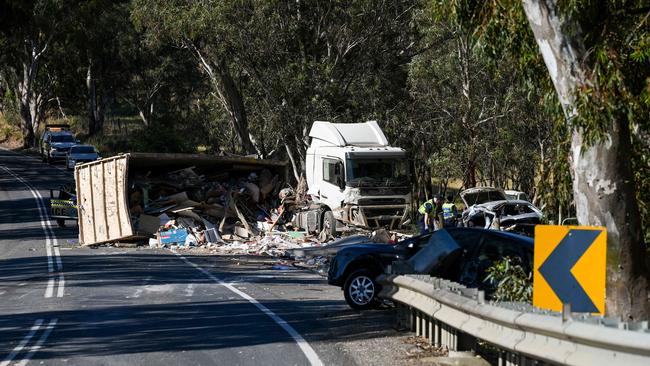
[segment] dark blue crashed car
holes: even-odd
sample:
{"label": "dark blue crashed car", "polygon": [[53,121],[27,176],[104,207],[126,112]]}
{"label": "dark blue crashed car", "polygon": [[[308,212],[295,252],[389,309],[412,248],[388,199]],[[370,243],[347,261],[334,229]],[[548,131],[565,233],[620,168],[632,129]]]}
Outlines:
{"label": "dark blue crashed car", "polygon": [[327,283],[342,287],[346,301],[354,309],[367,309],[375,307],[381,302],[377,297],[380,289],[375,280],[378,275],[388,272],[388,266],[397,261],[410,268],[410,273],[428,274],[461,283],[467,286],[489,290],[485,281],[486,271],[494,262],[508,256],[520,262],[526,271],[531,271],[533,264],[533,239],[520,235],[498,231],[474,228],[459,228],[442,229],[433,233],[414,237],[393,245],[367,243],[352,245],[340,250],[330,264]]}

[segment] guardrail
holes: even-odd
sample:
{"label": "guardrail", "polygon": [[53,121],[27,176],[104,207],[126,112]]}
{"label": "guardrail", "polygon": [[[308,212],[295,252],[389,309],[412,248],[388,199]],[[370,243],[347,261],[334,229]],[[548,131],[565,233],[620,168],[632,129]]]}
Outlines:
{"label": "guardrail", "polygon": [[522,303],[485,303],[484,293],[449,281],[422,275],[392,275],[379,278],[382,285],[381,297],[395,301],[398,306],[398,322],[408,327],[418,335],[428,338],[431,343],[455,351],[474,350],[479,339],[498,348],[499,365],[533,365],[547,363],[573,365],[650,365],[650,333],[647,322],[623,322],[610,318],[587,316],[564,319],[560,314],[543,311]]}

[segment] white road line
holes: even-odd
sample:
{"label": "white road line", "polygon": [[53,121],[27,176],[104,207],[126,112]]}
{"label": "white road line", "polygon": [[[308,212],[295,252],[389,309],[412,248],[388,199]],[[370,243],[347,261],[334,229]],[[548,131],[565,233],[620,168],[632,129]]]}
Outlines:
{"label": "white road line", "polygon": [[50,275],[44,296],[46,298],[54,297],[54,288],[57,284],[56,281],[58,276],[57,297],[63,297],[65,281],[63,273],[59,273],[56,277],[54,273],[54,261],[56,261],[56,271],[61,272],[63,267],[57,240],[51,227],[45,203],[39,191],[35,190],[29,183],[5,166],[0,166],[4,170],[26,186],[37,203],[38,212],[40,219],[40,224],[45,235],[45,242],[48,264],[48,271]]}
{"label": "white road line", "polygon": [[194,284],[190,283],[186,288],[185,291],[185,296],[188,297],[192,297],[194,293]]}
{"label": "white road line", "polygon": [[36,333],[39,329],[43,322],[43,319],[37,319],[34,324],[31,328],[29,332],[22,340],[12,351],[0,364],[0,366],[5,366],[9,365],[12,360],[18,355]]}
{"label": "white road line", "polygon": [[62,271],[63,270],[63,266],[60,254],[60,250],[58,246],[58,243],[56,243],[56,239],[55,238],[54,251],[56,260],[57,268],[58,271]]}
{"label": "white road line", "polygon": [[[52,254],[52,250],[50,244],[50,238],[46,236],[45,247],[46,245],[47,258],[48,268],[48,272],[52,273],[54,269],[53,265]],[[40,209],[39,212],[40,214]]]}
{"label": "white road line", "polygon": [[215,276],[210,272],[199,266],[178,253],[174,252],[176,255],[186,263],[201,272],[209,278],[248,301],[269,317],[287,332],[297,344],[312,366],[323,366],[322,362],[314,350],[304,338],[289,324],[287,322],[272,311],[252,297],[233,286],[229,283],[223,281]]}
{"label": "white road line", "polygon": [[144,291],[149,285],[149,283],[152,279],[152,276],[147,276],[142,285],[137,288],[135,292],[130,296],[125,297],[127,298],[139,298]]}
{"label": "white road line", "polygon": [[56,319],[52,319],[46,327],[44,332],[35,344],[31,347],[29,351],[17,365],[18,366],[25,366],[37,351],[41,349],[43,344],[47,339],[57,323],[58,319],[54,318]]}
{"label": "white road line", "polygon": [[62,298],[64,295],[65,279],[63,274],[61,273],[59,273],[59,284],[57,292],[57,297]]}

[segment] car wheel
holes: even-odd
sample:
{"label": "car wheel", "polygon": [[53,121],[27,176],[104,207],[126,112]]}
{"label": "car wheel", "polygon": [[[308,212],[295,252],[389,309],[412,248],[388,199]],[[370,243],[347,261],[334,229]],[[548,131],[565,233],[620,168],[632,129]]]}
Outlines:
{"label": "car wheel", "polygon": [[325,231],[333,237],[336,237],[336,220],[333,215],[334,214],[330,211],[326,211],[323,215],[321,230],[321,231]]}
{"label": "car wheel", "polygon": [[359,270],[352,273],[347,279],[344,286],[344,293],[345,299],[349,306],[355,309],[362,310],[372,309],[379,305],[379,301],[377,297],[379,290],[378,286],[374,279],[375,277],[369,270]]}

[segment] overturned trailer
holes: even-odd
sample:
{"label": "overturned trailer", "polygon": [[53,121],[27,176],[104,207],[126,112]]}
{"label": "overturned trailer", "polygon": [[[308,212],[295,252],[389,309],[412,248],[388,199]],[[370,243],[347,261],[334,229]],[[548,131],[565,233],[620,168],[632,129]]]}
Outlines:
{"label": "overturned trailer", "polygon": [[[268,201],[273,200],[273,196],[277,197],[277,188],[287,180],[286,162],[241,157],[195,154],[140,153],[123,154],[76,166],[74,174],[76,184],[79,230],[79,244],[84,245],[91,245],[109,242],[138,240],[150,237],[153,232],[141,230],[139,219],[142,215],[153,212],[160,213],[164,210],[149,203],[156,202],[157,197],[172,197],[175,191],[188,191],[185,201],[201,207],[206,211],[210,209],[223,213],[224,218],[228,216],[228,207],[217,209],[223,204],[204,202],[209,195],[214,202],[214,195],[204,187],[208,182],[213,186],[219,182],[227,182],[228,194],[248,175],[262,172],[273,176],[273,192],[268,192]],[[170,172],[182,171],[193,168],[190,180],[175,185],[166,178]],[[259,201],[259,191],[255,207],[263,206]],[[199,177],[203,186],[191,179]],[[133,203],[135,195],[141,204]],[[179,212],[186,208],[178,207]]]}

